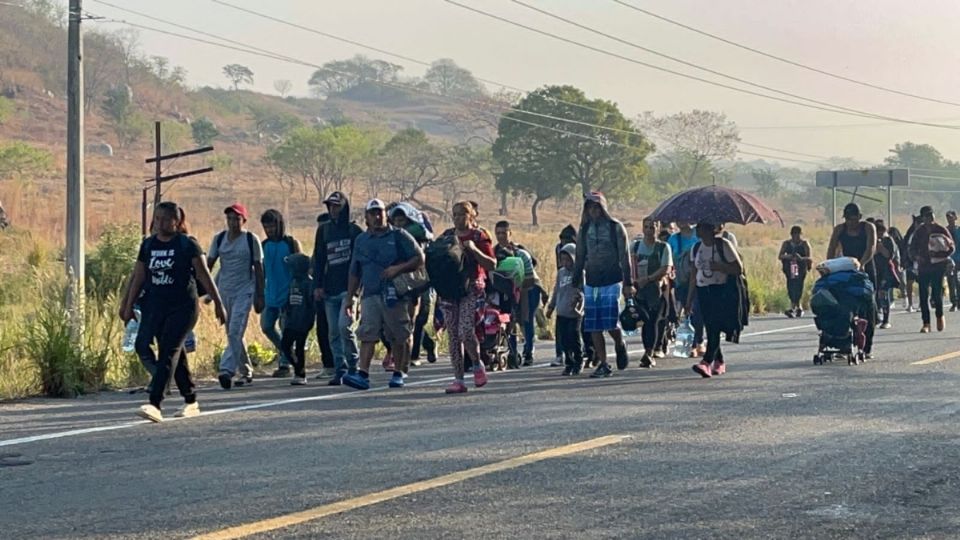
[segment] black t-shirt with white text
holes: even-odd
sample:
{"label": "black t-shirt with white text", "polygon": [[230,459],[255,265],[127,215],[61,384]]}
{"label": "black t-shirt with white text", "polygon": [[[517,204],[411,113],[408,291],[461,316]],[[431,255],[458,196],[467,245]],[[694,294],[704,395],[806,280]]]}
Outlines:
{"label": "black t-shirt with white text", "polygon": [[202,257],[202,250],[195,240],[184,235],[177,235],[169,241],[163,242],[154,235],[144,240],[139,251],[138,260],[145,265],[146,277],[143,288],[146,294],[145,300],[152,305],[178,306],[189,303],[194,303],[198,300],[197,288],[192,266],[194,257]]}

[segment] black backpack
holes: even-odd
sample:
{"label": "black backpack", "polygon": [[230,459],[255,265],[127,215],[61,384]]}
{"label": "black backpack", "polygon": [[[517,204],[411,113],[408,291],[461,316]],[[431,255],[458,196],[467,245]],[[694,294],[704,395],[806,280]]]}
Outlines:
{"label": "black backpack", "polygon": [[445,234],[428,245],[425,250],[426,268],[430,283],[440,298],[449,301],[455,301],[465,297],[467,293],[468,274],[464,264],[464,250],[455,234]]}

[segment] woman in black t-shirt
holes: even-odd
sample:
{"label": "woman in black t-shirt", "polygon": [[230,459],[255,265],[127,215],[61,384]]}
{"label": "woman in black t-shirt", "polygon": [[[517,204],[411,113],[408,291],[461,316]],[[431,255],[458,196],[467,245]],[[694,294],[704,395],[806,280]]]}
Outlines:
{"label": "woman in black t-shirt", "polygon": [[782,244],[779,256],[782,266],[782,270],[786,278],[788,295],[792,307],[785,312],[786,316],[790,318],[803,316],[803,310],[800,304],[806,275],[812,264],[810,244],[802,236],[802,230],[800,226],[792,226],[790,233],[791,237]]}
{"label": "woman in black t-shirt", "polygon": [[154,214],[153,235],[144,240],[141,245],[130,286],[120,312],[124,324],[133,318],[133,307],[142,289],[145,293],[140,305],[141,313],[141,330],[155,336],[158,343],[158,354],[155,362],[156,368],[150,387],[150,404],[142,406],[138,412],[140,416],[155,422],[164,420],[159,409],[171,371],[186,405],[175,416],[182,417],[196,416],[200,412],[187,364],[178,361],[184,340],[197,321],[198,313],[197,279],[214,302],[217,319],[222,323],[227,319],[220,296],[202,257],[202,251],[195,241],[179,232],[181,214],[177,205],[168,201],[157,205]]}

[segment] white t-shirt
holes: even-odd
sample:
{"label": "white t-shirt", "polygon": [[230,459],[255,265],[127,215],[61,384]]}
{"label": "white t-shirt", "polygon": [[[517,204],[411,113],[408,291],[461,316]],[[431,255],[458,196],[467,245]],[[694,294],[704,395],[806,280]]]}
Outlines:
{"label": "white t-shirt", "polygon": [[[254,233],[244,230],[237,238],[231,241],[227,232],[224,236],[221,245],[217,241],[219,234],[215,236],[208,253],[208,258],[218,258],[220,263],[220,270],[217,274],[216,283],[221,292],[228,294],[253,293],[255,289],[255,276],[250,264],[251,260],[256,262],[262,262],[263,258],[262,246],[259,239]],[[246,234],[252,234],[252,246],[254,251],[251,259],[250,246],[247,239]]]}
{"label": "white t-shirt", "polygon": [[[696,283],[698,287],[705,287],[711,285],[721,285],[727,282],[728,274],[722,272],[709,270],[711,261],[732,263],[739,260],[738,254],[730,243],[719,237],[713,246],[707,246],[701,243],[695,248],[697,252],[694,263],[697,270],[696,277]],[[722,246],[723,252],[723,259],[716,250]]]}

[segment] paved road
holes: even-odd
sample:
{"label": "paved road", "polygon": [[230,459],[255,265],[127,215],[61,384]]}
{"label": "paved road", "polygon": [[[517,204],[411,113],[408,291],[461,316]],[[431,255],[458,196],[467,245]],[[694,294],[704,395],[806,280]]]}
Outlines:
{"label": "paved road", "polygon": [[[361,392],[316,385],[295,389],[279,381],[257,381],[254,387],[226,392],[206,386],[201,394],[204,417],[155,425],[139,423],[131,416],[142,397],[113,393],[71,401],[30,400],[0,407],[0,538],[185,538],[230,528],[231,537],[276,538],[850,538],[955,538],[960,532],[959,354],[960,317],[949,317],[947,332],[919,335],[919,315],[899,314],[891,330],[878,331],[876,360],[861,366],[811,365],[816,341],[811,319],[764,318],[753,321],[740,345],[726,347],[730,371],[720,379],[702,380],[690,371],[691,360],[668,359],[652,371],[633,367],[606,380],[560,378],[556,368],[540,367],[493,375],[487,388],[459,396],[443,395],[448,369],[442,363],[417,369],[406,390],[385,389],[386,375],[377,373],[375,391]],[[567,447],[585,441],[594,448]]]}

